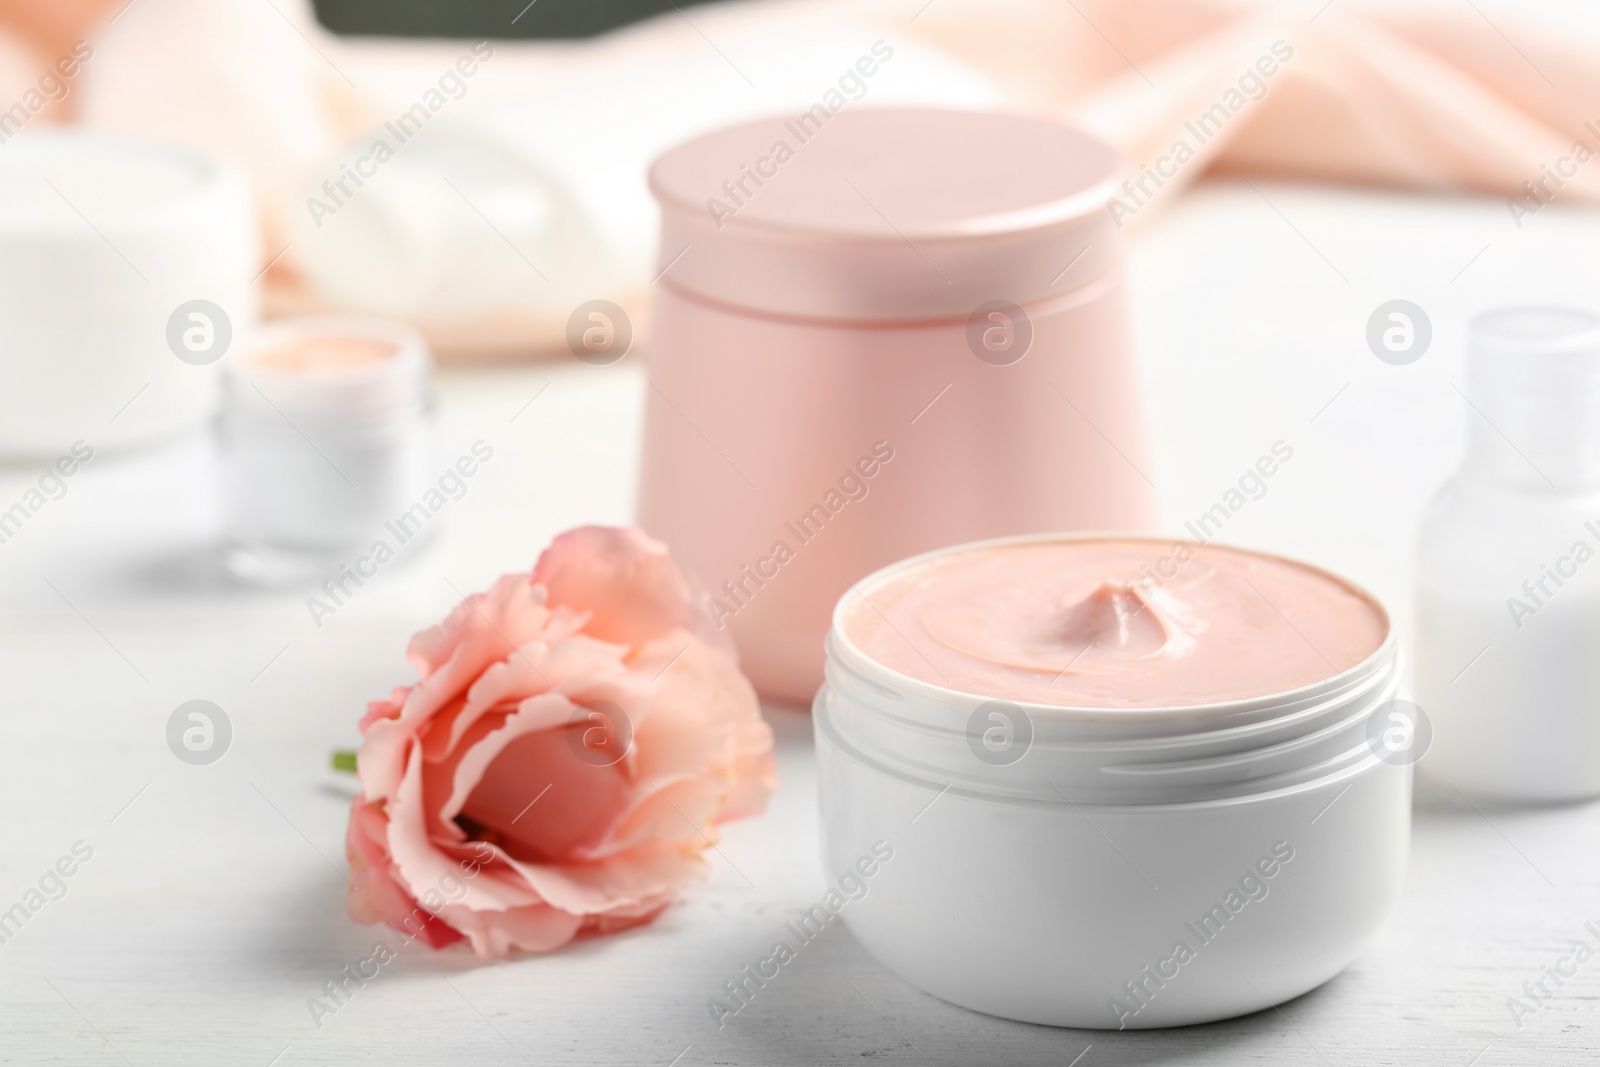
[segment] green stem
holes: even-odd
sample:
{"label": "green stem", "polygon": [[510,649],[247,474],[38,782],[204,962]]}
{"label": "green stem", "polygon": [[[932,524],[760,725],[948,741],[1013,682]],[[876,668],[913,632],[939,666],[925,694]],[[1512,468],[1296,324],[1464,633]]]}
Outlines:
{"label": "green stem", "polygon": [[354,774],[357,770],[357,761],[356,752],[352,750],[335,750],[331,755],[331,765],[334,770]]}

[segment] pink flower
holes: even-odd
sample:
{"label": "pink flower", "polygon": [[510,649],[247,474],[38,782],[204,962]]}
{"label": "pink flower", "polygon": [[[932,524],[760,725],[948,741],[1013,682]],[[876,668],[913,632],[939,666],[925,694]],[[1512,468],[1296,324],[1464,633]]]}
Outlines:
{"label": "pink flower", "polygon": [[649,921],[705,866],[701,854],[717,837],[716,823],[760,812],[775,785],[769,728],[760,717],[755,693],[663,547],[634,528],[583,527],[559,536],[529,574],[510,574],[456,608],[442,624],[414,636],[407,652],[421,680],[369,705],[357,760],[363,794],[353,805],[346,844],[352,883],[347,910],[360,923],[384,922],[437,948],[465,938],[480,956],[555,949],[583,932],[606,932]]}

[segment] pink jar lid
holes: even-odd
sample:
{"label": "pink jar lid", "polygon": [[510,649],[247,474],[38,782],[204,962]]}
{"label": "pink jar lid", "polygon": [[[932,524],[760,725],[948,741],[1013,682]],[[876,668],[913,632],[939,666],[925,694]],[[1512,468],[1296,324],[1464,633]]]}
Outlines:
{"label": "pink jar lid", "polygon": [[927,109],[861,109],[828,114],[820,105],[811,112],[724,128],[667,151],[650,170],[650,187],[664,210],[659,262],[664,282],[703,298],[753,311],[812,318],[875,321],[965,317],[983,302],[999,299],[1023,305],[1062,296],[1101,277],[1121,263],[1121,244],[1106,206],[1126,168],[1116,149],[1057,121],[1008,113]]}

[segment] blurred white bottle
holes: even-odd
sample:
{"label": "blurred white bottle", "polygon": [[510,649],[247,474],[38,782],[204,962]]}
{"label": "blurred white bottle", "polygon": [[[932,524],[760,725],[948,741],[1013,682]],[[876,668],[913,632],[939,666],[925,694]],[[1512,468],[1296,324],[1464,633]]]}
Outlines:
{"label": "blurred white bottle", "polygon": [[1433,721],[1433,745],[1419,769],[1427,776],[1468,794],[1509,801],[1552,802],[1600,796],[1600,319],[1581,311],[1543,307],[1500,310],[1482,315],[1472,323],[1468,363],[1469,445],[1462,467],[1432,502],[1424,517],[1418,556],[1417,700]]}

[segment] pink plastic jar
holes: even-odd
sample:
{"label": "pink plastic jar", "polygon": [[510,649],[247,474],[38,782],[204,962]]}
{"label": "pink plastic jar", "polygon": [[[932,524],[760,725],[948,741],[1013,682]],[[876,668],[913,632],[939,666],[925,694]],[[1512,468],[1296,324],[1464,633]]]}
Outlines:
{"label": "pink plastic jar", "polygon": [[748,675],[768,699],[807,703],[822,680],[823,646],[833,605],[854,581],[895,560],[955,542],[1046,531],[1149,530],[1157,519],[1137,369],[1132,347],[1121,241],[1105,205],[1124,169],[1121,157],[1107,145],[1051,120],[999,113],[893,109],[828,112],[820,106],[800,117],[761,121],[712,133],[666,153],[649,176],[664,216],[653,313],[639,519],[705,587],[718,620],[733,631]]}

